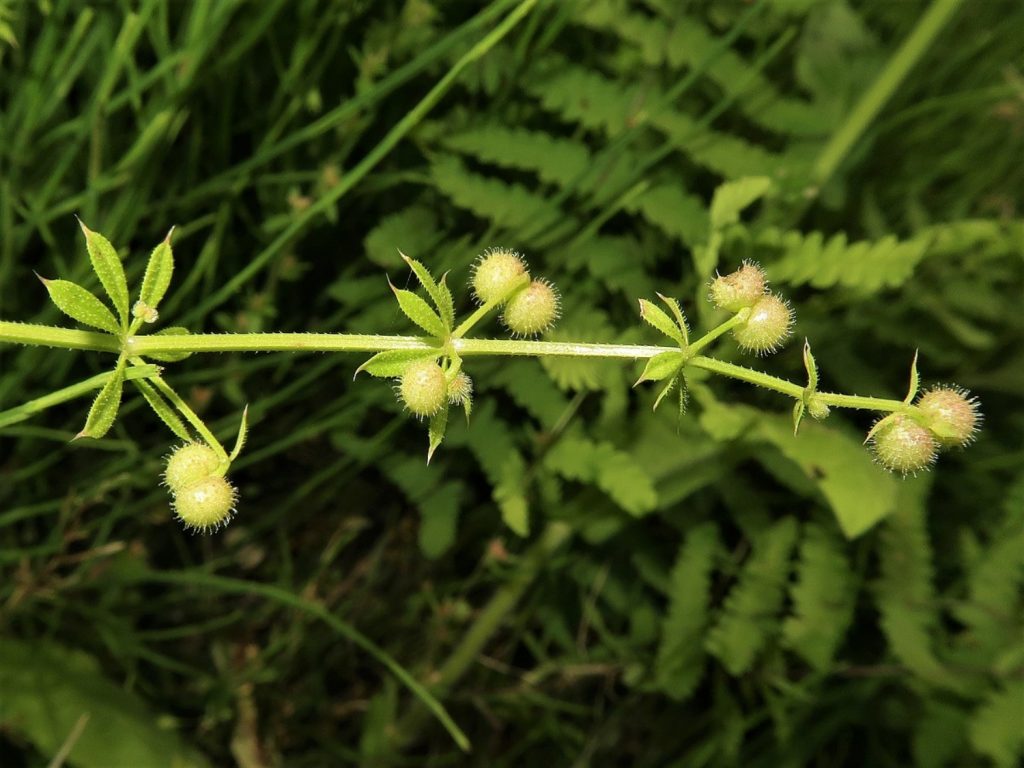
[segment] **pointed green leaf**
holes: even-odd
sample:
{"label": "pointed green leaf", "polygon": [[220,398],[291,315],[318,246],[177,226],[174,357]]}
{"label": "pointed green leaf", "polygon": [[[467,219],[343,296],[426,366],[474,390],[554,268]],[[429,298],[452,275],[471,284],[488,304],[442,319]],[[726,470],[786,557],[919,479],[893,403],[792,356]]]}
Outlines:
{"label": "pointed green leaf", "polygon": [[173,232],[173,227],[162,242],[154,248],[148,261],[141,288],[140,299],[145,305],[155,310],[167,291],[171,281],[174,266],[171,239]]}
{"label": "pointed green leaf", "polygon": [[915,354],[912,363],[909,382],[908,392],[903,402],[909,405],[915,398],[919,390],[920,382],[917,364],[918,358],[918,350],[915,350]]}
{"label": "pointed green leaf", "polygon": [[896,417],[897,413],[890,413],[890,414],[879,420],[871,427],[864,440],[864,444],[867,444],[881,428],[890,422]]}
{"label": "pointed green leaf", "polygon": [[803,350],[803,359],[806,371],[808,375],[808,391],[813,392],[817,391],[818,379],[818,371],[815,359],[810,348],[809,342],[806,338]]}
{"label": "pointed green leaf", "polygon": [[[153,360],[161,362],[178,362],[187,358],[193,354],[192,352],[151,352],[144,355]],[[151,335],[187,335],[191,333],[188,328],[177,326],[169,326]]]}
{"label": "pointed green leaf", "polygon": [[113,376],[100,391],[93,403],[88,414],[84,428],[75,436],[76,440],[84,437],[98,439],[104,436],[114,423],[122,397],[125,368],[125,363],[123,357],[119,362]]}
{"label": "pointed green leaf", "polygon": [[656,411],[659,406],[666,396],[671,393],[675,387],[679,382],[679,377],[673,377],[661,390],[657,396],[653,406],[652,411]]}
{"label": "pointed green leaf", "polygon": [[684,363],[684,357],[682,352],[666,351],[649,359],[643,371],[634,386],[646,381],[660,381],[676,374]]}
{"label": "pointed green leaf", "polygon": [[710,210],[712,230],[720,230],[730,224],[738,222],[740,214],[743,210],[771,191],[773,187],[771,179],[764,176],[742,178],[727,182],[719,186],[714,193]]}
{"label": "pointed green leaf", "polygon": [[434,359],[439,358],[443,352],[439,349],[416,349],[412,350],[388,350],[376,354],[358,367],[353,377],[364,371],[375,377],[384,378],[393,378],[401,376],[409,364],[416,361]]}
{"label": "pointed green leaf", "polygon": [[142,394],[155,413],[176,436],[187,442],[193,440],[187,428],[173,408],[150,383],[142,379],[136,379],[132,381]]}
{"label": "pointed green leaf", "polygon": [[70,281],[62,280],[47,280],[40,277],[51,299],[60,310],[73,319],[83,324],[117,335],[122,331],[121,326],[108,308],[95,296],[84,288]]}
{"label": "pointed green leaf", "polygon": [[447,272],[441,278],[438,284],[438,308],[443,321],[448,329],[454,328],[455,323],[455,308],[453,296],[446,284]]}
{"label": "pointed green leaf", "polygon": [[247,416],[248,412],[248,405],[246,405],[243,410],[238,433],[236,439],[235,444],[229,457],[229,461],[232,462],[237,458],[243,449],[247,440],[248,422]]}
{"label": "pointed green leaf", "polygon": [[428,430],[429,440],[427,463],[429,464],[435,451],[440,445],[444,439],[447,423],[449,407],[446,403],[435,415],[431,417]]}
{"label": "pointed green leaf", "polygon": [[794,406],[793,413],[793,420],[794,424],[793,433],[795,437],[798,433],[799,429],[805,410],[805,404],[803,400],[798,400]]}
{"label": "pointed green leaf", "polygon": [[668,306],[674,317],[677,325],[683,337],[684,345],[688,344],[688,324],[684,314],[681,309],[679,303],[676,299],[656,293],[660,300]]}
{"label": "pointed green leaf", "polygon": [[129,314],[129,293],[122,262],[112,244],[102,235],[89,229],[85,224],[78,221],[86,238],[86,243],[93,269],[114,306],[125,328],[127,327]]}
{"label": "pointed green leaf", "polygon": [[449,315],[448,305],[452,303],[450,292],[446,288],[443,293],[441,288],[424,265],[420,262],[407,256],[399,250],[402,258],[412,270],[430,298],[434,303],[447,330],[451,329],[454,317],[454,305],[451,306],[450,320],[443,319]]}
{"label": "pointed green leaf", "polygon": [[431,309],[427,302],[414,293],[391,285],[393,291],[404,314],[417,325],[430,335],[437,338],[444,338],[447,334],[447,329],[437,313]]}
{"label": "pointed green leaf", "polygon": [[677,377],[678,385],[678,415],[681,423],[682,418],[685,414],[687,406],[689,394],[689,390],[687,384],[685,374],[681,371]]}
{"label": "pointed green leaf", "polygon": [[686,338],[681,330],[665,312],[652,303],[644,299],[639,299],[640,313],[643,320],[681,346],[685,346]]}

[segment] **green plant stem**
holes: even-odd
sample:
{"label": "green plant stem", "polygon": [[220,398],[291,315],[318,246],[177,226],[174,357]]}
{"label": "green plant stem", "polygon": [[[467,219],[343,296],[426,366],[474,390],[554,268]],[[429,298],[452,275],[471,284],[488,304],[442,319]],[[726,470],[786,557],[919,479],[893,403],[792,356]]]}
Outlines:
{"label": "green plant stem", "polygon": [[487,302],[479,307],[452,332],[452,339],[460,339],[492,311],[500,306],[510,299],[512,295],[528,285],[529,277],[524,274],[513,286],[497,298]]}
{"label": "green plant stem", "polygon": [[[389,350],[417,350],[438,349],[436,340],[425,337],[347,334],[289,333],[150,335],[128,338],[125,350],[133,356],[174,352],[360,352],[373,353]],[[506,339],[457,339],[450,340],[451,349],[461,357],[478,356],[549,357],[553,356],[640,360],[678,349],[670,346],[541,341]],[[108,334],[79,331],[28,324],[0,322],[0,343],[8,342],[117,353],[117,340]],[[688,365],[779,392],[795,399],[802,399],[805,387],[781,378],[705,356],[697,355],[688,360]],[[903,401],[820,392],[815,397],[829,406],[887,411],[908,410]],[[742,320],[740,314],[700,338],[689,348],[698,350]],[[201,421],[175,393],[173,402],[198,430]],[[151,380],[162,392],[164,387],[173,392],[160,377]],[[203,436],[216,449],[219,445],[208,431]]]}
{"label": "green plant stem", "polygon": [[217,454],[221,462],[221,471],[225,473],[230,463],[230,459],[225,449],[202,420],[178,394],[175,390],[166,383],[160,375],[152,376],[150,381],[179,412],[185,417],[196,431]]}
{"label": "green plant stem", "polygon": [[965,0],[935,0],[918,21],[916,26],[858,102],[841,127],[834,133],[814,164],[811,174],[811,181],[819,188],[829,180],[868,127],[903,82],[909,73],[925,54]]}
{"label": "green plant stem", "polygon": [[0,343],[6,343],[118,353],[121,345],[118,339],[107,333],[62,328],[50,326],[4,321],[0,321]]}
{"label": "green plant stem", "polygon": [[695,356],[713,341],[743,322],[749,317],[750,311],[745,310],[738,313],[725,322],[705,334],[699,339],[688,346],[687,351],[688,356]]}
{"label": "green plant stem", "polygon": [[[0,429],[25,420],[46,409],[88,394],[95,390],[102,388],[113,375],[114,371],[108,371],[91,377],[36,399],[28,401],[8,410],[0,412]],[[125,380],[143,379],[150,378],[158,374],[160,369],[156,365],[145,364],[125,371]]]}

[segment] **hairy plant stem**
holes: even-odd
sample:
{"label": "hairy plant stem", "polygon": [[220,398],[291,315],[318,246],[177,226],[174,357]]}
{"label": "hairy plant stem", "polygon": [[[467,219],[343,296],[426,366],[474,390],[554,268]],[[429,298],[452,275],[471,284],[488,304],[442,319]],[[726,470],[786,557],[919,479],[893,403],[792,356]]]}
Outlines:
{"label": "hairy plant stem", "polygon": [[[314,333],[249,333],[245,334],[152,335],[128,337],[123,350],[133,357],[155,353],[194,352],[356,352],[374,353],[389,350],[438,349],[438,341],[427,337]],[[482,356],[548,357],[552,356],[639,360],[648,359],[664,352],[678,351],[677,347],[667,346],[503,339],[474,339],[454,338],[448,341],[449,349],[461,357]],[[110,334],[0,321],[0,342],[106,352],[121,352],[120,341]],[[795,399],[802,399],[805,387],[785,379],[706,356],[696,355],[688,360],[687,365],[775,391]],[[913,410],[900,400],[821,392],[814,395],[822,403],[830,406],[891,412]],[[698,350],[730,328],[735,316],[690,346]],[[156,376],[152,382],[159,388],[167,384]]]}

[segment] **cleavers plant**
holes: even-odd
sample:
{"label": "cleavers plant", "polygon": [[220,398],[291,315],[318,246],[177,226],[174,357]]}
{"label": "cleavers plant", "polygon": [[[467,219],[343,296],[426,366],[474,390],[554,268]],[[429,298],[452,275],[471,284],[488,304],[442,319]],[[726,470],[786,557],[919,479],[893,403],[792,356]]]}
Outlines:
{"label": "cleavers plant", "polygon": [[[396,394],[409,413],[428,422],[428,462],[445,437],[450,406],[463,407],[467,418],[471,416],[473,385],[463,363],[473,356],[566,356],[647,360],[637,383],[660,383],[654,409],[671,393],[677,398],[680,417],[686,409],[686,369],[694,368],[744,381],[793,398],[794,434],[806,413],[818,420],[827,418],[832,407],[864,409],[883,414],[866,437],[880,465],[905,476],[930,467],[940,450],[965,446],[973,440],[981,420],[977,401],[961,388],[937,387],[918,398],[920,384],[915,354],[906,398],[894,400],[818,391],[818,369],[807,340],[802,351],[808,382],[804,385],[701,354],[717,338],[729,332],[743,350],[761,355],[776,351],[792,333],[794,313],[787,301],[769,291],[765,271],[749,261],[730,274],[716,276],[709,285],[709,300],[729,317],[693,342],[680,302],[658,294],[666,309],[640,298],[640,317],[672,342],[666,346],[540,341],[534,338],[550,329],[559,316],[559,296],[553,284],[532,276],[523,257],[503,247],[484,251],[473,268],[471,285],[478,307],[458,324],[453,294],[446,284],[447,274],[436,280],[422,263],[402,254],[426,295],[391,286],[402,313],[426,334],[417,336],[287,333],[194,334],[174,325],[144,336],[145,328],[159,319],[159,305],[170,284],[174,265],[170,233],[150,254],[136,302],[130,305],[129,291],[120,256],[109,240],[81,224],[92,267],[114,310],[85,288],[69,281],[41,279],[55,305],[71,318],[99,332],[0,321],[0,342],[115,353],[114,370],[89,382],[99,388],[78,438],[103,438],[116,420],[125,381],[130,381],[173,434],[183,442],[168,457],[163,480],[171,493],[174,512],[186,527],[204,532],[229,522],[239,498],[226,473],[244,446],[248,424],[245,411],[230,455],[203,421],[163,378],[157,363],[175,363],[196,352],[265,351],[374,352],[355,372],[396,381]],[[513,339],[471,339],[466,334],[497,310]],[[51,396],[51,404],[73,397],[89,389],[82,382]]]}

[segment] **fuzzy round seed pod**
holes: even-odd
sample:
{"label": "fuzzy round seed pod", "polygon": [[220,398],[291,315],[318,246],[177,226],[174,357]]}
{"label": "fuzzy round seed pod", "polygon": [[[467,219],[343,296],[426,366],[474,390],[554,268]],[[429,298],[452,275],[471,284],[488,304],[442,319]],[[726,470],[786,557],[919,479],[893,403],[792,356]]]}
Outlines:
{"label": "fuzzy round seed pod", "polygon": [[750,262],[745,262],[739,269],[724,276],[718,276],[710,283],[709,296],[710,300],[718,307],[734,313],[746,307],[753,307],[758,300],[765,294],[767,282],[765,274],[761,267]]}
{"label": "fuzzy round seed pod", "polygon": [[484,252],[475,265],[472,278],[472,286],[475,297],[482,304],[500,298],[513,288],[521,278],[528,275],[526,264],[517,252],[503,248],[493,248]]}
{"label": "fuzzy round seed pod", "polygon": [[750,314],[744,322],[733,329],[733,336],[744,350],[761,354],[771,353],[781,346],[790,333],[793,321],[793,311],[787,302],[773,294],[766,294],[757,300],[750,309]]}
{"label": "fuzzy round seed pod", "polygon": [[941,447],[964,446],[972,442],[977,433],[981,417],[976,399],[970,397],[968,392],[954,387],[943,386],[934,388],[922,396],[917,404],[925,418],[925,424]]}
{"label": "fuzzy round seed pod", "polygon": [[217,528],[228,523],[237,503],[237,492],[233,485],[223,476],[213,475],[175,494],[173,504],[175,514],[187,528],[204,532]]}
{"label": "fuzzy round seed pod", "polygon": [[816,420],[823,420],[827,418],[830,413],[830,408],[827,404],[822,402],[814,396],[812,396],[807,409],[810,416]]}
{"label": "fuzzy round seed pod", "polygon": [[503,314],[503,320],[507,328],[515,334],[521,336],[532,336],[549,330],[559,316],[560,306],[559,296],[553,285],[543,280],[533,280],[529,285],[515,294],[509,301]]}
{"label": "fuzzy round seed pod", "polygon": [[462,405],[472,397],[473,385],[471,378],[461,370],[448,385],[448,400],[451,405]]}
{"label": "fuzzy round seed pod", "polygon": [[937,445],[930,431],[905,414],[895,414],[888,417],[871,439],[876,457],[881,464],[891,471],[906,475],[925,469],[933,463],[937,454]]}
{"label": "fuzzy round seed pod", "polygon": [[448,387],[443,369],[434,361],[422,361],[410,364],[402,376],[399,387],[399,394],[402,401],[411,413],[420,417],[432,416],[440,410],[447,399]]}
{"label": "fuzzy round seed pod", "polygon": [[179,493],[190,487],[195,485],[213,475],[220,466],[220,459],[214,450],[204,443],[193,442],[184,444],[176,448],[168,459],[164,474],[165,483],[173,494]]}

